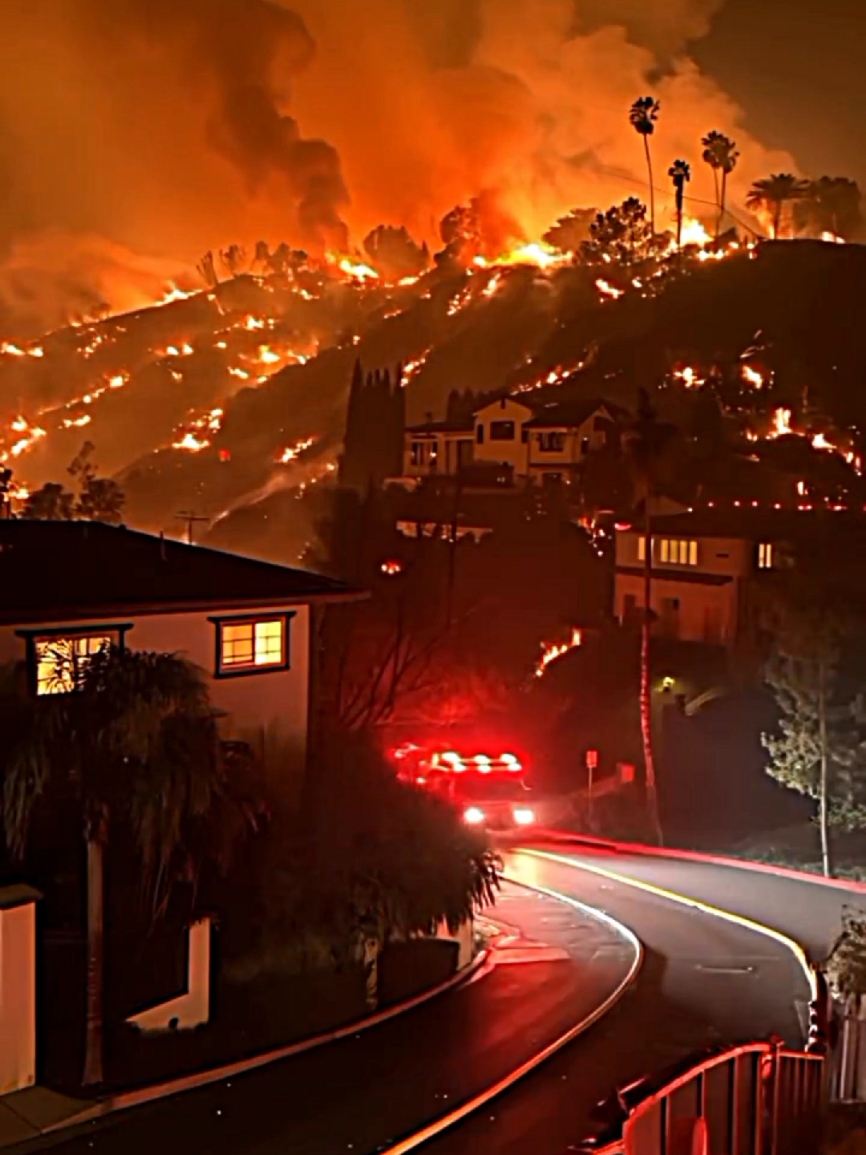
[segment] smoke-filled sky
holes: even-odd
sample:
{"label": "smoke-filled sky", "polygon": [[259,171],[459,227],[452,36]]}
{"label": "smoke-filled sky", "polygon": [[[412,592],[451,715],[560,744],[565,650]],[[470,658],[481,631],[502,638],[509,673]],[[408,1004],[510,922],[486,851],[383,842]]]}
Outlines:
{"label": "smoke-filled sky", "polygon": [[[809,68],[835,10],[854,13],[858,0],[825,0],[818,31],[787,0],[511,0],[54,0],[3,0],[0,79],[0,312],[51,323],[102,298],[118,309],[149,300],[209,248],[263,239],[342,249],[380,221],[405,225],[433,241],[437,221],[452,205],[482,191],[492,194],[531,239],[574,204],[600,207],[646,189],[642,147],[626,116],[635,97],[652,92],[663,104],[654,144],[657,186],[667,189],[667,167],[678,156],[693,163],[691,212],[711,214],[712,177],[700,160],[700,136],[714,128],[736,137],[742,156],[731,185],[734,203],[756,176],[794,167],[857,175],[854,148],[862,142],[853,86],[865,87],[852,37],[842,35],[820,69]],[[665,192],[660,215],[670,212]]]}

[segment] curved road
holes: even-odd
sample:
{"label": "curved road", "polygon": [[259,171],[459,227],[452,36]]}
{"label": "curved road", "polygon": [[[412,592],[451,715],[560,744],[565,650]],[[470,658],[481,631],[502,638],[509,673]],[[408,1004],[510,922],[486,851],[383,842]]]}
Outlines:
{"label": "curved road", "polygon": [[[801,942],[814,959],[823,957],[838,930],[843,905],[866,905],[866,896],[762,872],[675,859],[553,844],[537,847],[556,860],[525,848],[506,855],[509,875],[594,905],[630,927],[645,944],[645,962],[635,987],[608,1015],[518,1084],[466,1120],[424,1143],[420,1150],[439,1155],[560,1155],[597,1129],[594,1106],[612,1090],[706,1047],[780,1034],[790,1045],[803,1045],[809,989],[806,977],[790,949],[771,937],[628,884],[630,879],[653,884],[771,926]],[[148,1152],[242,1155],[386,1151],[432,1117],[443,1114],[494,1080],[504,1061],[516,1046],[542,1045],[544,1032],[599,994],[582,981],[574,985],[568,961],[540,960],[531,965],[498,967],[492,976],[350,1042],[319,1050],[309,1064],[281,1063],[241,1079],[122,1116],[83,1135],[55,1140],[55,1145],[72,1155]],[[574,959],[581,945],[566,905],[551,900],[527,905],[510,889],[502,913],[514,912],[514,923]],[[479,1067],[466,1059],[478,1037],[484,1040]],[[533,996],[521,999],[521,983],[536,975]],[[535,1020],[529,1003],[546,1007],[548,1014]],[[484,990],[481,1008],[471,1000]]]}

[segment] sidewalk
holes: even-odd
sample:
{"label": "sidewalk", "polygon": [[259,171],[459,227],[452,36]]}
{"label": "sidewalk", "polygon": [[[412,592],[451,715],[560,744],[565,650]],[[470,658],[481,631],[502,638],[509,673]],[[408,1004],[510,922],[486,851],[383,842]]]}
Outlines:
{"label": "sidewalk", "polygon": [[[58,1133],[51,1148],[70,1155],[143,1155],[206,1152],[216,1155],[272,1151],[285,1155],[323,1155],[370,1152],[424,1126],[493,1085],[598,1006],[621,981],[631,965],[633,951],[608,924],[554,899],[508,884],[491,916],[508,931],[494,950],[494,967],[485,975],[368,1030],[245,1074]],[[0,1145],[18,1144],[32,1137],[45,1147],[45,1135],[65,1119],[74,1123],[78,1105],[37,1087],[4,1100],[5,1123],[0,1123]]]}

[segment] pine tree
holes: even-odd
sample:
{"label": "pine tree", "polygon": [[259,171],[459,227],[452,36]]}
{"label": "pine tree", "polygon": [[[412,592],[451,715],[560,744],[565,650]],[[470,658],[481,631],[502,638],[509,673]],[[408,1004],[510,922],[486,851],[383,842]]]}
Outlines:
{"label": "pine tree", "polygon": [[859,799],[864,768],[863,749],[858,724],[859,700],[846,698],[839,685],[840,642],[844,635],[844,623],[832,609],[793,610],[789,607],[782,613],[774,641],[774,650],[764,675],[773,692],[780,712],[777,733],[762,735],[762,741],[771,758],[766,772],[782,784],[817,801],[823,873],[829,877],[833,872],[830,836],[830,825],[858,826],[863,812]]}

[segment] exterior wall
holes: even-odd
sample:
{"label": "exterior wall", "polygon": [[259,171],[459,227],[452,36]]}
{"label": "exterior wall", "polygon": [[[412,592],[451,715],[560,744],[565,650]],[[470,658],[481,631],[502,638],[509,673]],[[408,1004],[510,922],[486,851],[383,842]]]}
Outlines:
{"label": "exterior wall", "polygon": [[[656,616],[654,633],[680,640],[730,646],[736,641],[738,618],[737,600],[739,583],[734,579],[722,586],[679,581],[669,576],[653,576],[650,606]],[[639,575],[617,572],[615,590],[615,614],[621,621],[628,617],[629,598],[633,598],[635,609],[643,609],[643,579]],[[674,610],[671,604],[675,600],[679,606]]]}
{"label": "exterior wall", "polygon": [[[451,475],[456,473],[460,464],[465,464],[473,460],[473,434],[469,432],[435,432],[414,433],[407,431],[404,442],[404,477],[424,477],[434,473]],[[420,454],[422,459],[420,463],[414,462],[415,446],[422,446]]]}
{"label": "exterior wall", "polygon": [[[752,542],[744,539],[699,537],[679,531],[675,536],[680,540],[697,540],[697,566],[666,566],[667,569],[681,570],[688,573],[700,573],[738,577],[748,577],[755,572],[756,545]],[[616,531],[616,566],[642,566],[643,562],[639,554],[642,535],[636,530]],[[674,534],[660,533],[653,535],[653,567],[663,566],[659,556],[659,541]]]}
{"label": "exterior wall", "polygon": [[36,922],[35,899],[17,893],[29,888],[10,887],[0,890],[0,1096],[35,1084],[36,1060]]}
{"label": "exterior wall", "polygon": [[[589,453],[602,448],[606,443],[606,431],[595,429],[595,418],[603,412],[599,410],[577,427],[551,427],[547,429],[533,429],[529,431],[529,451],[530,475],[540,476],[547,471],[555,471],[558,467],[565,471],[581,463]],[[557,451],[541,450],[542,437],[550,433],[561,433],[565,435],[564,449]]]}
{"label": "exterior wall", "polygon": [[[309,686],[309,606],[298,605],[279,608],[215,611],[116,617],[69,623],[70,629],[99,628],[114,624],[132,624],[125,636],[125,644],[131,649],[178,653],[200,668],[207,676],[213,706],[226,713],[220,724],[224,737],[246,740],[268,764],[285,754],[298,764],[305,754],[307,738]],[[288,623],[289,669],[215,677],[216,649],[216,626],[211,619],[217,617],[267,617],[279,613],[293,614]],[[0,627],[0,663],[25,660],[27,656],[26,639],[15,632],[32,628],[35,632],[63,630],[63,621],[48,625]]]}
{"label": "exterior wall", "polygon": [[[528,442],[523,441],[523,425],[533,417],[532,409],[509,398],[502,398],[475,413],[475,427],[474,460],[510,464],[516,477],[526,477],[528,473]],[[491,424],[501,421],[510,421],[514,423],[514,436],[512,440],[491,440],[490,434]],[[483,430],[482,441],[478,441],[479,429]]]}
{"label": "exterior wall", "polygon": [[187,989],[183,994],[131,1017],[126,1020],[145,1032],[154,1032],[172,1029],[190,1029],[208,1022],[210,1017],[211,933],[211,918],[206,916],[192,924],[188,931]]}

